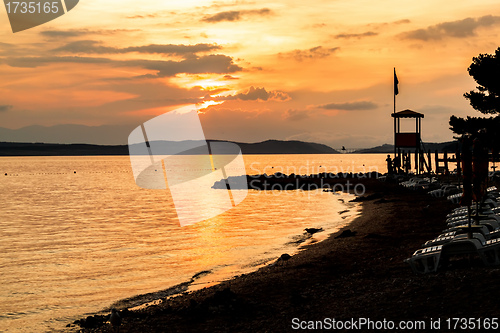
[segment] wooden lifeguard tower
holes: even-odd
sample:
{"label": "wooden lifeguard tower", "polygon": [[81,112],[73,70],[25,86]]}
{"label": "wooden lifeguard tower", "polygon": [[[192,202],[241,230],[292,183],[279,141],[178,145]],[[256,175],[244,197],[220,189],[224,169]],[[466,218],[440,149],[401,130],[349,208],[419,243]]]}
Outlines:
{"label": "wooden lifeguard tower", "polygon": [[[430,171],[431,165],[426,162],[421,137],[421,119],[424,118],[424,114],[407,109],[402,111],[392,113],[391,115],[394,119],[394,159],[398,159],[402,161],[401,166],[408,171],[411,167],[407,167],[410,162],[410,153],[407,154],[403,149],[408,149],[415,150],[415,158],[414,163],[417,175],[424,170],[424,163],[428,171]],[[415,119],[415,132],[401,132],[401,119]]]}

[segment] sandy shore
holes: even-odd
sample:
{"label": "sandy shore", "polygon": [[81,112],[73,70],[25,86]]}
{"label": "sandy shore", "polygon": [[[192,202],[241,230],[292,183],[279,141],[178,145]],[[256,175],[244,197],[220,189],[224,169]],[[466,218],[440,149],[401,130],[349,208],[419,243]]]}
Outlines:
{"label": "sandy shore", "polygon": [[[284,264],[264,267],[256,272],[242,276],[216,286],[181,295],[140,311],[122,313],[123,321],[119,332],[281,332],[294,331],[294,326],[311,327],[310,321],[322,321],[326,318],[334,318],[338,321],[365,318],[374,321],[393,320],[397,326],[401,320],[422,320],[426,326],[417,331],[429,331],[431,321],[441,320],[441,330],[447,330],[447,318],[500,318],[500,290],[496,285],[500,278],[500,269],[483,267],[475,260],[458,260],[447,270],[437,274],[416,276],[403,260],[407,258],[427,240],[434,238],[445,228],[445,216],[455,206],[443,199],[437,199],[425,194],[408,191],[395,185],[381,183],[375,180],[364,180],[367,189],[372,195],[362,202],[362,214],[346,228],[354,232],[355,236],[338,238],[340,232],[294,256]],[[84,329],[83,332],[113,332],[109,323],[96,328]]]}

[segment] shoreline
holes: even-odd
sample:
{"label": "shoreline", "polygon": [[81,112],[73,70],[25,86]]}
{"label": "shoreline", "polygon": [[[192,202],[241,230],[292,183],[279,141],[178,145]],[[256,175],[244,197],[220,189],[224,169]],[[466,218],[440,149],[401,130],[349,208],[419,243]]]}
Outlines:
{"label": "shoreline", "polygon": [[[146,308],[152,305],[156,305],[163,300],[173,297],[176,297],[182,294],[191,293],[201,289],[209,288],[235,279],[243,275],[251,274],[267,266],[272,266],[276,264],[277,259],[273,258],[265,261],[256,266],[250,266],[246,265],[242,267],[256,267],[252,271],[235,275],[220,281],[214,281],[210,280],[214,272],[213,270],[203,270],[193,275],[190,279],[164,289],[153,292],[131,296],[117,301],[110,306],[96,313],[99,314],[110,312],[113,307],[119,310],[127,309],[133,311],[137,309]],[[344,229],[358,217],[361,211],[361,204],[355,200],[344,203],[346,209],[338,212],[339,216],[343,221],[339,227],[334,228],[336,231],[321,228],[317,233],[309,234],[305,232],[304,233],[292,235],[289,242],[282,244],[284,246],[294,245],[295,249],[289,252],[294,256],[309,249],[313,245],[326,241],[331,235],[335,234]],[[341,216],[346,213],[354,213],[354,216]],[[343,202],[344,198],[338,198]]]}
{"label": "shoreline", "polygon": [[[310,246],[318,244],[327,240],[332,235],[337,233],[355,220],[361,212],[361,203],[351,200],[357,197],[351,193],[346,193],[340,192],[333,199],[342,203],[342,208],[337,213],[338,222],[332,226],[331,223],[320,224],[321,228],[312,228],[313,224],[308,225],[310,229],[315,229],[318,231],[306,232],[304,228],[302,233],[298,233],[290,234],[286,243],[278,243],[279,247],[283,247],[282,251],[276,253],[274,257],[258,261],[261,264],[255,265],[243,265],[239,271],[234,275],[218,280],[212,280],[213,273],[217,276],[217,272],[211,269],[196,272],[192,277],[166,288],[151,292],[139,294],[113,301],[111,304],[97,311],[88,313],[86,318],[81,316],[79,320],[65,326],[68,328],[78,328],[80,324],[74,325],[79,321],[83,323],[83,321],[90,318],[89,328],[96,328],[105,322],[112,308],[122,311],[134,311],[156,305],[167,299],[195,292],[199,290],[214,287],[222,283],[226,283],[245,275],[251,274],[265,267],[275,265],[279,257],[284,251],[290,253],[293,257],[297,254],[308,250]],[[252,267],[252,269],[242,269]],[[68,330],[63,330],[63,332],[68,332]],[[348,179],[342,179],[343,182]]]}
{"label": "shoreline", "polygon": [[[445,228],[445,216],[454,206],[444,199],[437,199],[423,193],[412,192],[392,184],[381,183],[376,180],[363,180],[370,196],[362,200],[361,214],[339,232],[295,255],[282,265],[266,266],[256,271],[213,286],[171,298],[157,305],[131,312],[122,312],[123,322],[119,332],[160,332],[166,329],[173,332],[209,331],[228,332],[250,332],[263,331],[282,332],[293,331],[293,319],[311,323],[329,318],[340,320],[367,318],[371,320],[420,320],[428,325],[419,331],[429,331],[431,318],[441,320],[442,325],[447,318],[491,318],[500,316],[497,306],[500,293],[496,287],[500,273],[500,269],[460,262],[458,266],[432,275],[415,275],[404,261],[427,240],[435,237]],[[94,329],[82,329],[82,332],[111,332],[109,323]],[[351,229],[351,237],[338,237],[344,233],[348,236]]]}

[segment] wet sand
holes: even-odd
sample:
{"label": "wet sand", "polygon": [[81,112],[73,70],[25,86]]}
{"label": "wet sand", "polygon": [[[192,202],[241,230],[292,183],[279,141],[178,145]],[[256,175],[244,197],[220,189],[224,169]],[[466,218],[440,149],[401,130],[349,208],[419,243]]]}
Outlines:
{"label": "wet sand", "polygon": [[[285,262],[263,268],[257,271],[211,287],[164,300],[160,304],[137,311],[122,311],[123,322],[120,328],[121,333],[134,332],[292,332],[301,319],[303,327],[310,325],[309,321],[322,321],[326,318],[334,318],[338,321],[365,318],[374,321],[392,320],[397,324],[402,320],[419,320],[425,323],[425,329],[421,327],[418,331],[430,331],[430,321],[441,320],[441,330],[447,330],[447,318],[500,318],[500,291],[497,285],[500,278],[500,268],[483,267],[477,260],[461,259],[454,262],[448,270],[430,275],[415,275],[403,260],[407,258],[427,240],[434,238],[445,228],[445,217],[455,206],[443,199],[437,199],[423,193],[413,192],[391,184],[380,183],[376,180],[366,179],[362,181],[371,195],[362,200],[362,214],[343,230],[324,241],[310,246]],[[114,332],[108,323],[96,328],[83,329],[84,332]]]}

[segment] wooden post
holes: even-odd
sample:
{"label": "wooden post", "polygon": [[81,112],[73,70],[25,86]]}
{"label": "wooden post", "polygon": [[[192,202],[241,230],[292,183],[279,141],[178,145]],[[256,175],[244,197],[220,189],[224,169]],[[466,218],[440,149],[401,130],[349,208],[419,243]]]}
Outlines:
{"label": "wooden post", "polygon": [[439,162],[439,157],[438,150],[435,150],[435,160],[436,170],[436,174],[439,174],[440,173]]}
{"label": "wooden post", "polygon": [[409,150],[407,153],[406,159],[407,157],[407,163],[408,167],[407,172],[408,172],[408,174],[411,169],[411,153]]}
{"label": "wooden post", "polygon": [[419,174],[418,165],[419,165],[418,162],[418,147],[415,151],[415,166],[416,174]]}
{"label": "wooden post", "polygon": [[424,153],[421,149],[419,152],[419,168],[422,173],[425,173],[424,162]]}
{"label": "wooden post", "polygon": [[431,154],[430,149],[427,153],[428,161],[429,165],[428,166],[428,171],[429,173],[433,170],[432,169]]}
{"label": "wooden post", "polygon": [[444,151],[444,165],[445,173],[448,174],[449,174],[448,164],[448,160],[447,151]]}

